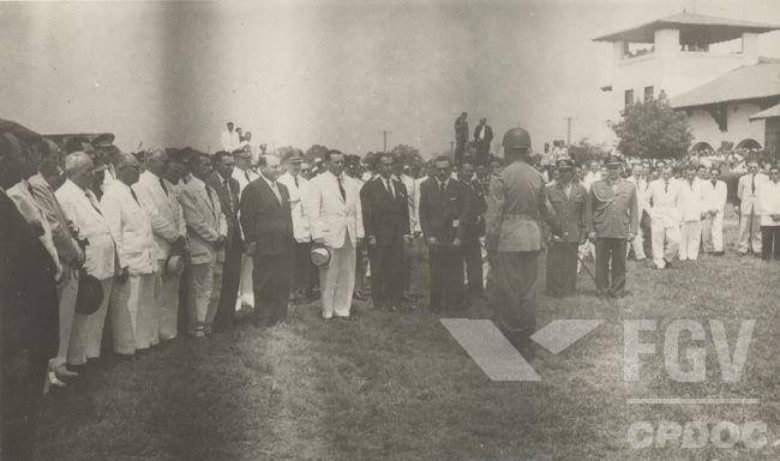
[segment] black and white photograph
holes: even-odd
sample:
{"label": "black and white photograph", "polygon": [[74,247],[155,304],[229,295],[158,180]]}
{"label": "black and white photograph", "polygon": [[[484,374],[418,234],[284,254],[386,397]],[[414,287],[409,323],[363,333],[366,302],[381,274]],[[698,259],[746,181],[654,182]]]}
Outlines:
{"label": "black and white photograph", "polygon": [[0,1],[0,461],[614,461],[639,460],[780,461],[780,0],[426,0]]}

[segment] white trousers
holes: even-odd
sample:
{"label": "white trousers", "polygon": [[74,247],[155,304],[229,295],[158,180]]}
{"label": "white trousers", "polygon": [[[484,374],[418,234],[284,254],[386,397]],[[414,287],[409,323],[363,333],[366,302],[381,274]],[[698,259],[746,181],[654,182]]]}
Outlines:
{"label": "white trousers", "polygon": [[688,260],[697,260],[701,241],[702,225],[701,221],[684,221],[681,226],[681,234],[679,254],[679,258],[681,261]]}
{"label": "white trousers", "polygon": [[723,252],[723,212],[719,212],[714,216],[709,215],[703,223],[702,233],[703,247],[705,252]]}
{"label": "white trousers", "polygon": [[205,322],[205,327],[207,331],[210,331],[218,309],[221,292],[224,263],[218,261],[214,266],[212,282],[212,287],[207,310]]}
{"label": "white trousers", "polygon": [[59,315],[59,343],[57,356],[51,360],[54,367],[58,367],[67,362],[69,348],[71,340],[72,329],[75,317],[75,308],[78,291],[79,273],[78,269],[63,265],[63,272],[62,277],[57,286]]}
{"label": "white trousers", "polygon": [[215,263],[202,263],[190,265],[190,283],[188,289],[188,330],[190,334],[204,333],[206,318],[213,288],[214,271]]}
{"label": "white trousers", "polygon": [[344,246],[338,249],[330,248],[331,258],[327,267],[320,268],[320,277],[323,311],[323,317],[327,319],[335,316],[349,316],[355,283],[356,249],[347,236]]}
{"label": "white trousers", "polygon": [[240,310],[242,304],[246,304],[254,308],[254,297],[252,273],[253,273],[253,258],[242,253],[241,258],[241,269],[239,289],[236,305],[236,310]]}
{"label": "white trousers", "polygon": [[155,303],[155,314],[157,326],[157,332],[156,336],[160,341],[166,341],[177,337],[179,299],[179,293],[180,275],[165,274],[165,260],[160,260],[160,271],[158,275],[159,283],[159,288],[156,293]]}
{"label": "white trousers", "polygon": [[676,226],[667,227],[654,223],[651,228],[653,259],[656,267],[661,268],[665,267],[667,262],[671,262],[677,254],[680,238],[680,228]]}
{"label": "white trousers", "polygon": [[144,274],[142,275],[129,275],[126,281],[115,283],[114,290],[110,306],[114,351],[119,354],[129,355],[140,349],[148,349],[151,345],[151,338],[156,330],[153,319],[156,284],[156,274]]}
{"label": "white trousers", "polygon": [[101,282],[103,290],[103,298],[99,309],[95,312],[89,315],[75,313],[67,356],[67,363],[74,365],[84,365],[88,359],[100,358],[100,353],[103,333],[103,329],[108,309],[109,301],[112,295],[113,283],[114,279],[111,277]]}
{"label": "white trousers", "polygon": [[738,251],[741,253],[747,253],[749,249],[752,249],[753,253],[757,255],[761,255],[762,245],[762,237],[760,227],[760,215],[753,213],[741,215],[739,226],[739,244]]}

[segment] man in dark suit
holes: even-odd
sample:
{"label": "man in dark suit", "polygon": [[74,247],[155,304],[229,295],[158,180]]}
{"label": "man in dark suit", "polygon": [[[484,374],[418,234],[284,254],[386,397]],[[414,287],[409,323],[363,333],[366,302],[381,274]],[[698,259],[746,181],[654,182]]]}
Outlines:
{"label": "man in dark suit", "polygon": [[360,194],[363,214],[363,220],[366,238],[371,249],[370,255],[371,269],[372,295],[374,307],[385,307],[394,312],[400,308],[404,294],[405,276],[404,243],[411,240],[409,221],[408,194],[403,183],[391,177],[394,162],[393,155],[386,153],[381,153],[378,160],[379,176],[367,182],[363,187]]}
{"label": "man in dark suit", "polygon": [[260,177],[249,184],[243,191],[240,202],[241,223],[247,247],[247,253],[253,256],[253,281],[255,297],[255,309],[254,326],[260,326],[262,322],[267,326],[272,326],[285,320],[292,284],[294,236],[289,193],[284,185],[276,182],[281,173],[280,158],[273,154],[265,154],[259,157]]}
{"label": "man in dark suit", "polygon": [[474,135],[474,144],[476,148],[477,161],[481,164],[485,163],[489,160],[490,148],[493,137],[493,132],[491,127],[486,122],[486,118],[483,117],[475,128]]}
{"label": "man in dark suit", "polygon": [[483,187],[475,176],[476,159],[471,156],[465,156],[458,172],[458,179],[466,189],[471,211],[469,218],[464,224],[465,228],[463,246],[463,253],[468,281],[467,295],[473,299],[479,299],[484,297],[482,249],[480,237],[484,236],[485,228],[484,214],[487,208]]}
{"label": "man in dark suit", "polygon": [[214,324],[214,329],[219,330],[233,327],[238,290],[240,283],[241,261],[241,255],[244,249],[238,219],[239,193],[239,182],[232,177],[234,166],[234,158],[232,154],[224,151],[220,151],[215,154],[214,161],[214,172],[207,178],[206,183],[217,192],[222,210],[227,222],[228,234],[225,246],[225,259],[222,266],[221,289]]}
{"label": "man in dark suit", "polygon": [[455,164],[460,166],[460,162],[465,151],[469,136],[468,116],[467,112],[463,112],[456,120],[455,125],[455,135],[456,143],[454,155],[455,157]]}
{"label": "man in dark suit", "polygon": [[579,245],[585,242],[586,236],[584,229],[585,225],[585,208],[587,197],[587,192],[583,186],[573,182],[574,168],[573,162],[567,159],[557,161],[558,176],[556,182],[547,186],[547,195],[561,226],[561,235],[552,237],[547,249],[547,265],[546,292],[548,296],[558,297],[575,295],[577,272],[577,254]]}
{"label": "man in dark suit", "polygon": [[[56,268],[53,260],[38,238],[34,230],[16,208],[13,202],[0,187],[0,301],[0,340],[2,371],[0,408],[2,417],[2,444],[0,448],[0,459],[17,460],[30,460],[33,456],[39,410],[49,357],[57,355],[59,320],[55,278]],[[3,161],[2,144],[0,144],[0,166],[7,166]],[[0,184],[1,188],[11,184]]]}
{"label": "man in dark suit", "polygon": [[466,223],[470,217],[468,194],[466,187],[458,181],[451,178],[452,166],[449,157],[443,155],[436,158],[434,164],[434,176],[425,180],[420,186],[420,224],[429,249],[431,274],[430,287],[430,309],[434,312],[440,312],[444,305],[449,310],[461,310],[463,298],[462,247],[465,237]]}

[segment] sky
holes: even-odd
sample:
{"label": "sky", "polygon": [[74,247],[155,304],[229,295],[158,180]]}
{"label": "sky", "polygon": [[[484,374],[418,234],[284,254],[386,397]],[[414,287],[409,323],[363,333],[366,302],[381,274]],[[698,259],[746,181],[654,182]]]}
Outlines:
{"label": "sky", "polygon": [[[506,130],[519,124],[530,131],[535,150],[554,139],[566,139],[566,117],[572,117],[572,142],[584,138],[609,143],[613,139],[608,125],[610,96],[598,89],[609,82],[611,44],[593,42],[591,38],[686,10],[703,14],[780,24],[780,3],[776,0],[523,0],[445,1],[271,0],[254,2],[112,2],[0,3],[0,118],[11,119],[43,134],[110,131],[116,134],[115,142],[123,151],[152,146],[181,147],[188,145],[212,152],[219,149],[220,134],[228,120],[253,133],[253,141],[275,148],[290,145],[305,149],[315,143],[357,154],[383,149],[383,130],[388,131],[388,147],[404,143],[420,149],[425,156],[449,151],[455,117],[467,110],[472,128],[484,115],[499,139]],[[760,36],[761,55],[780,57],[780,31]]]}

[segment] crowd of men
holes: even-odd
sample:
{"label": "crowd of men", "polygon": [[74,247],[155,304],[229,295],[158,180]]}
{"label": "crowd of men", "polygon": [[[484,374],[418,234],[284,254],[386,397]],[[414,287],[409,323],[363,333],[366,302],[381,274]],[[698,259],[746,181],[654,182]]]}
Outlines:
{"label": "crowd of men", "polygon": [[[422,168],[388,152],[366,159],[329,149],[317,162],[308,162],[300,150],[289,150],[282,154],[252,151],[248,134],[234,136],[230,123],[222,144],[232,149],[209,154],[192,149],[149,149],[133,155],[114,149],[102,158],[85,143],[62,150],[51,141],[41,140],[24,154],[10,141],[3,157],[2,193],[5,231],[42,251],[33,251],[57,285],[50,297],[58,308],[36,320],[39,331],[47,331],[53,340],[34,355],[52,384],[61,386],[100,359],[107,336],[115,359],[129,359],[180,336],[180,323],[196,341],[236,325],[236,312],[246,305],[253,309],[249,323],[261,329],[286,321],[289,302],[306,302],[321,297],[322,319],[357,320],[351,301],[365,297],[365,276],[370,273],[371,307],[394,312],[414,308],[421,293],[424,248],[428,248],[430,312],[458,313],[488,292],[498,325],[516,347],[527,347],[527,337],[535,330],[536,276],[539,251],[547,249],[547,293],[551,296],[574,295],[583,254],[594,253],[598,296],[625,297],[625,261],[630,252],[639,260],[650,254],[657,269],[669,269],[676,261],[697,260],[701,251],[722,255],[726,188],[715,169],[693,165],[677,168],[662,162],[630,165],[616,157],[590,163],[585,171],[569,159],[564,146],[556,145],[556,165],[542,165],[532,160],[530,135],[519,127],[509,130],[502,141],[505,158],[493,157],[477,146],[466,146],[456,162],[448,155],[437,155]],[[740,254],[758,253],[765,259],[780,258],[780,171],[774,165],[765,176],[752,161],[748,173],[739,179]],[[483,120],[475,134],[476,143],[493,136]],[[34,379],[23,386],[27,393],[36,393]],[[91,301],[85,294],[87,285],[94,289]],[[20,269],[35,263],[30,255]]]}

